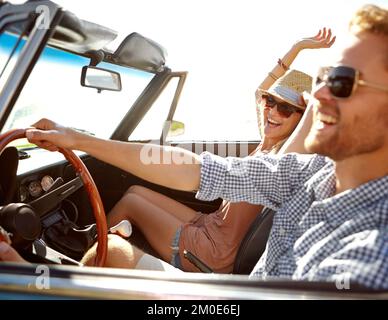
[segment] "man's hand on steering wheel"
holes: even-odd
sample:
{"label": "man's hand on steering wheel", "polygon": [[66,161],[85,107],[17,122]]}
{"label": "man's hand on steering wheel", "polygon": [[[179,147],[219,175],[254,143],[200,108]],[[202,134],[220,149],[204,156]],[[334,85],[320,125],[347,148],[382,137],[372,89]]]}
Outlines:
{"label": "man's hand on steering wheel", "polygon": [[46,149],[50,151],[58,151],[58,147],[73,150],[71,149],[76,149],[76,144],[77,138],[81,138],[81,134],[74,130],[60,125],[50,120],[46,119],[42,119],[31,126],[34,127],[26,130],[26,136],[30,143],[34,143],[39,147]]}

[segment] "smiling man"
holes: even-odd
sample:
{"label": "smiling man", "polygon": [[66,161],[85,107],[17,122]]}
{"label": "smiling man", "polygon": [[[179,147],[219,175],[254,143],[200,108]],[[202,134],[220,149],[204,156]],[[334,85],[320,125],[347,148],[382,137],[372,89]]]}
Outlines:
{"label": "smiling man", "polygon": [[[265,155],[243,158],[223,158],[206,153],[200,156],[175,148],[154,147],[173,158],[182,159],[182,153],[189,164],[175,164],[145,165],[139,156],[143,145],[98,139],[60,126],[48,120],[41,120],[35,125],[39,130],[29,130],[28,135],[30,141],[50,150],[56,150],[57,146],[82,150],[98,158],[155,183],[182,190],[198,190],[197,198],[209,201],[218,198],[262,204],[277,211],[266,250],[250,276],[264,278],[268,276],[319,281],[335,281],[340,284],[356,284],[375,289],[388,289],[388,92],[388,11],[374,6],[366,6],[357,13],[352,21],[349,42],[335,66],[322,69],[313,96],[313,124],[305,143],[306,150],[316,155],[287,154],[283,156]],[[1,252],[6,252],[7,248],[3,244]]]}

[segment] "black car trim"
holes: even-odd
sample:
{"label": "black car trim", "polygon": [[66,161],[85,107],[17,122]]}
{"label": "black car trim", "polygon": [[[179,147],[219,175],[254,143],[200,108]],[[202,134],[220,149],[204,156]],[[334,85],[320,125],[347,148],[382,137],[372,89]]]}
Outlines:
{"label": "black car trim", "polygon": [[[49,1],[37,1],[29,4],[32,15],[36,13],[36,8],[40,5],[47,5],[51,13],[49,22],[50,28],[48,29],[42,28],[37,22],[31,32],[26,44],[25,44],[15,67],[12,71],[0,95],[0,131],[2,130],[4,125],[30,74],[44,48],[47,41],[62,17],[63,11],[55,4]],[[2,10],[0,13],[0,20],[6,15],[8,10]],[[38,15],[35,21],[44,17],[42,15]],[[8,7],[1,7],[1,9],[8,9]],[[26,8],[23,9],[25,12]]]}

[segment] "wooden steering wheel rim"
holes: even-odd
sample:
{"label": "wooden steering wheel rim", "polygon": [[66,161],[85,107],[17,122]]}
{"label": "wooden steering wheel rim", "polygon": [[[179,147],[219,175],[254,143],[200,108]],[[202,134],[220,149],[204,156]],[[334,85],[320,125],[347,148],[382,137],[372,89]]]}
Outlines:
{"label": "wooden steering wheel rim", "polygon": [[[94,181],[85,165],[79,157],[72,151],[67,149],[59,148],[59,150],[71,164],[82,180],[95,216],[97,229],[97,252],[95,262],[95,266],[102,267],[105,265],[107,254],[107,240],[108,242],[107,233],[108,233],[107,228],[106,216],[100,196]],[[5,147],[11,142],[18,139],[26,137],[26,129],[14,129],[0,135],[0,154]]]}

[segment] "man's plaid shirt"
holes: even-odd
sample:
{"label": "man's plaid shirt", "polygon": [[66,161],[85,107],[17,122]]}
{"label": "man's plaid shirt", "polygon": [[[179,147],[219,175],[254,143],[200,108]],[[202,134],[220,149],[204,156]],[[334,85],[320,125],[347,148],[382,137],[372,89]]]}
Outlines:
{"label": "man's plaid shirt", "polygon": [[272,155],[261,155],[243,158],[222,158],[206,152],[202,154],[201,182],[197,198],[208,201],[221,198],[236,202],[245,201],[262,205],[277,210],[265,252],[250,275],[260,277],[272,276],[319,281],[335,281],[355,283],[374,289],[388,289],[388,176],[371,181],[351,190],[335,195],[335,182],[334,163],[330,159],[316,155],[307,155],[287,154],[282,156]]}

